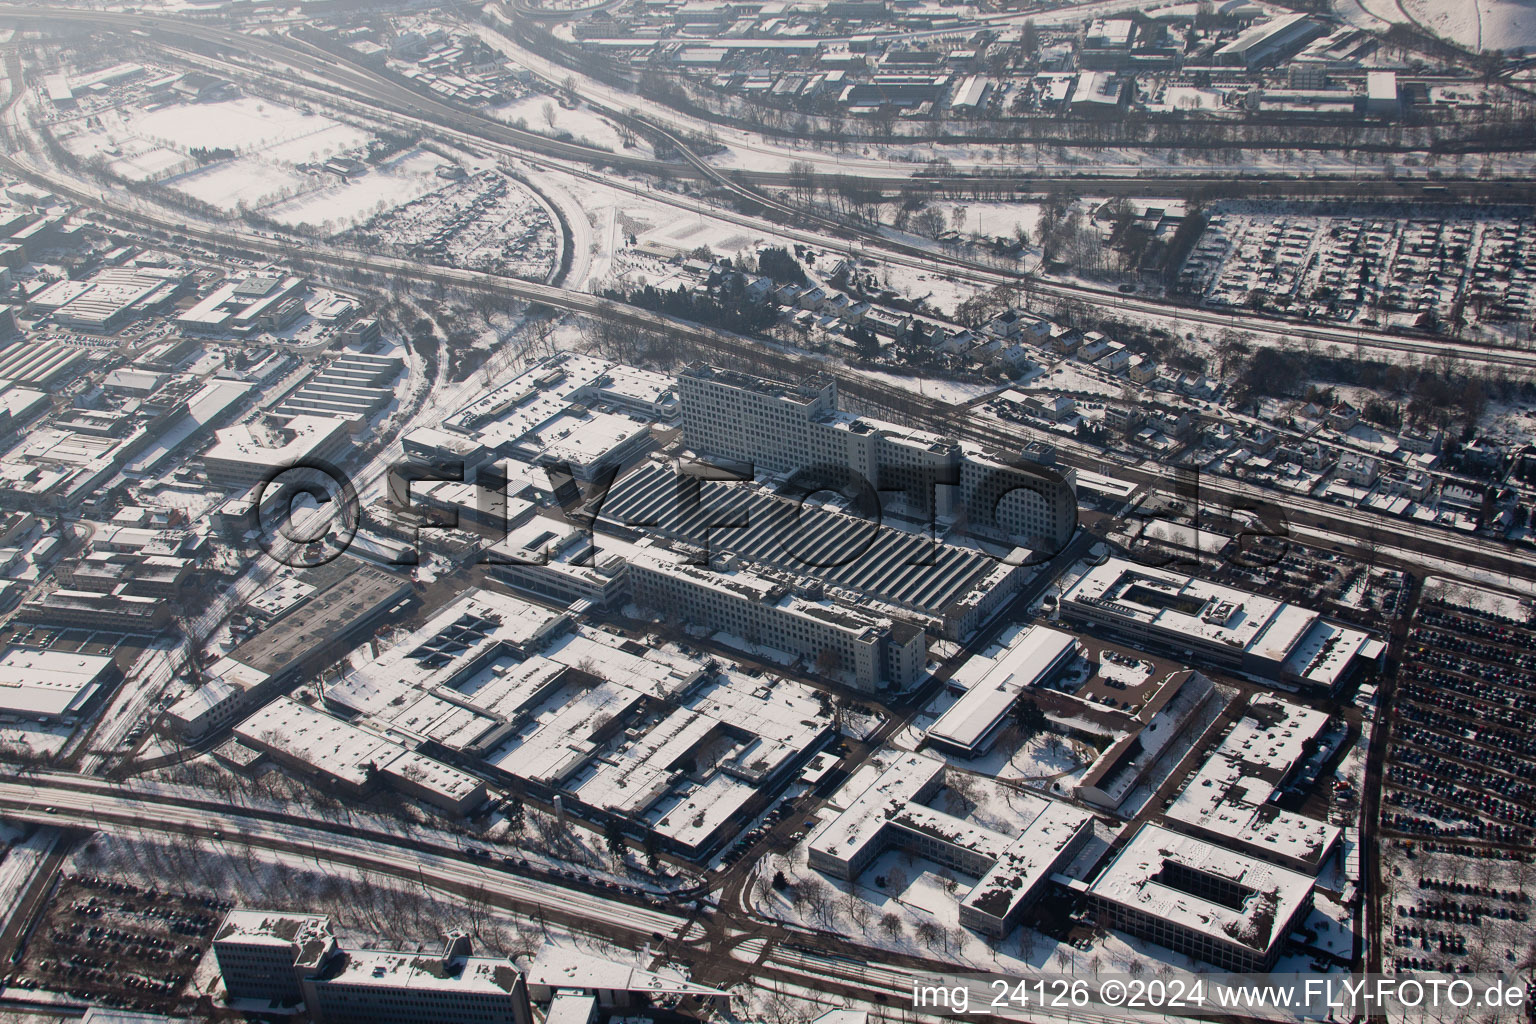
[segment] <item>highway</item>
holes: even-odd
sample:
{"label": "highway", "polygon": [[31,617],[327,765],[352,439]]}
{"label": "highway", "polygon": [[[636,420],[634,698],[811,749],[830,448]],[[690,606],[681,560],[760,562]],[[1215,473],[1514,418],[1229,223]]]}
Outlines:
{"label": "highway", "polygon": [[[433,266],[310,242],[307,261],[347,271],[362,271],[434,285],[446,285],[518,298],[664,335],[684,338],[731,361],[744,353],[788,376],[835,369],[809,357],[793,356],[752,339],[677,320],[580,291],[466,270]],[[1529,579],[1536,575],[1528,553],[1504,543],[1460,535],[1260,487],[1228,478],[1206,478],[1202,487],[1212,500],[1266,502],[1284,507],[1292,520],[1303,519],[1338,536],[1359,538],[1385,530],[1399,547],[1458,563],[1468,563],[1511,576]],[[126,221],[197,239],[218,251],[252,253],[276,259],[292,259],[292,242],[242,228],[195,224],[188,216],[133,205],[110,193],[102,194],[57,172],[44,176],[9,155],[0,155],[0,165],[22,176],[43,180],[50,188],[91,208],[108,208]],[[852,373],[840,373],[840,388],[851,397],[915,411],[923,426],[986,444],[1017,446],[1024,438],[969,416],[957,421],[955,406]],[[1171,486],[1174,470],[1145,463],[1127,464],[1083,443],[1050,435],[1067,462],[1139,484]],[[1522,366],[1536,365],[1536,351],[1517,353]],[[377,459],[366,479],[378,476]],[[1228,318],[1213,314],[1215,321],[1225,323]],[[1432,355],[1447,346],[1432,347]]]}
{"label": "highway", "polygon": [[[1183,330],[1192,324],[1246,332],[1271,344],[1294,346],[1301,338],[1381,355],[1432,358],[1449,353],[1466,362],[1517,369],[1536,369],[1536,352],[1466,342],[1320,325],[1276,316],[1221,311],[1122,294],[1113,289],[1074,284],[1006,271],[929,246],[888,237],[879,230],[833,220],[765,195],[748,186],[768,183],[761,175],[722,171],[689,150],[682,139],[656,123],[648,127],[673,139],[688,160],[683,165],[617,153],[553,139],[497,122],[408,88],[360,67],[344,64],[305,43],[287,47],[267,38],[169,19],[91,11],[46,11],[75,20],[155,27],[156,42],[176,50],[182,58],[226,65],[224,70],[257,75],[258,69],[179,49],[159,36],[172,35],[229,47],[280,66],[261,73],[265,84],[277,90],[305,92],[308,99],[326,100],[327,95],[299,81],[306,74],[326,83],[333,103],[337,95],[368,101],[373,116],[387,113],[424,132],[501,148],[506,155],[532,161],[531,153],[674,178],[682,172],[711,181],[741,199],[777,213],[791,224],[818,224],[824,230],[810,230],[723,211],[662,189],[646,190],[620,183],[612,175],[595,177],[649,198],[833,251],[874,254],[890,263],[948,275],[984,287],[1021,284],[1040,296],[1091,303],[1141,315],[1167,319]],[[76,183],[66,188],[57,171],[24,165],[8,156],[0,165],[97,206],[107,204],[110,198]],[[559,288],[534,294],[521,281],[506,289],[523,297],[582,312],[593,313],[590,295],[584,305]],[[509,279],[444,268],[426,268],[430,278],[482,290]],[[409,276],[403,261],[338,252],[338,258]],[[262,251],[250,233],[230,226],[221,230],[224,240]],[[1468,182],[1466,196],[1500,201],[1482,187],[1503,190],[1511,183]],[[44,17],[40,9],[0,5],[0,19]],[[1288,179],[1259,178],[1243,181],[1248,194],[1258,194]],[[1359,181],[1345,180],[1351,195],[1358,195]],[[291,246],[266,249],[269,254],[292,251]],[[327,248],[308,241],[317,256]]]}
{"label": "highway", "polygon": [[93,830],[124,831],[147,830],[218,843],[227,835],[232,842],[370,870],[430,884],[443,890],[469,895],[521,912],[542,911],[551,919],[587,927],[596,920],[610,930],[646,943],[653,933],[674,934],[687,923],[676,914],[525,877],[419,836],[409,838],[317,821],[297,814],[226,807],[219,803],[61,774],[40,774],[21,781],[0,781],[0,808],[6,817],[50,825],[71,824]]}

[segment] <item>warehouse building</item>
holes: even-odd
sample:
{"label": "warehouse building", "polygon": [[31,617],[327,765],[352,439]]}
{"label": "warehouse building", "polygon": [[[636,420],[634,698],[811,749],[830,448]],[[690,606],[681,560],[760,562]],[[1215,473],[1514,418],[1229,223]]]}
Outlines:
{"label": "warehouse building", "polygon": [[0,654],[0,718],[17,721],[74,718],[95,704],[98,699],[118,681],[120,675],[111,657],[7,646]]}
{"label": "warehouse building", "polygon": [[1325,26],[1303,14],[1297,13],[1266,20],[1246,30],[1236,38],[1217,49],[1213,60],[1218,65],[1253,68],[1275,63],[1298,52],[1309,43],[1327,33]]}
{"label": "warehouse building", "polygon": [[935,541],[924,533],[874,524],[867,518],[795,501],[753,481],[703,481],[684,467],[653,461],[616,480],[598,509],[600,531],[628,537],[658,537],[708,553],[727,553],[755,566],[777,569],[798,576],[815,576],[829,596],[841,596],[842,603],[863,605],[881,615],[910,622],[939,638],[964,639],[1011,597],[1031,574],[1028,568],[995,559],[979,549]]}
{"label": "warehouse building", "polygon": [[235,733],[242,743],[295,770],[320,777],[350,796],[364,797],[384,785],[460,817],[485,802],[486,790],[482,781],[388,739],[286,697],[280,697],[236,726]]}
{"label": "warehouse building", "polygon": [[971,658],[954,673],[949,684],[966,687],[965,692],[925,733],[923,744],[964,757],[974,757],[985,753],[1020,696],[1026,691],[1044,685],[1075,657],[1078,649],[1076,640],[1069,634],[1032,624],[994,657],[979,656]]}

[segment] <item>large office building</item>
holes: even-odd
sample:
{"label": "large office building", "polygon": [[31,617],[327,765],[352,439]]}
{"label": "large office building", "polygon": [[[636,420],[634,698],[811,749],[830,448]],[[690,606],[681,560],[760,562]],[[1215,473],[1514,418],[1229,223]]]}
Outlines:
{"label": "large office building", "polygon": [[1325,821],[1281,809],[1273,802],[1310,761],[1320,762],[1326,751],[1322,741],[1330,717],[1328,713],[1271,697],[1257,696],[1215,752],[1207,759],[1168,808],[1165,815],[1172,827],[1315,876],[1326,858],[1338,847],[1341,829]]}
{"label": "large office building", "polygon": [[336,462],[348,448],[346,421],[328,416],[293,416],[283,427],[263,432],[247,424],[216,431],[216,443],[204,454],[204,467],[210,481],[221,486],[248,488],[270,482],[282,471],[297,466],[314,467]]}
{"label": "large office building", "polygon": [[351,949],[338,944],[327,916],[237,909],[229,913],[214,937],[214,954],[230,1001],[259,1001],[291,1011],[301,1003],[314,1024],[531,1024],[527,987],[522,973],[509,959],[473,956],[468,936],[454,932],[440,954]]}
{"label": "large office building", "polygon": [[1380,659],[1385,646],[1362,631],[1329,621],[1316,612],[1295,605],[1163,569],[1113,557],[1087,573],[1061,597],[1062,615],[1073,622],[1103,626],[1140,644],[1151,644],[1181,655],[1199,655],[1218,667],[1329,694],[1337,694],[1360,666]]}
{"label": "large office building", "polygon": [[1086,890],[1108,927],[1127,932],[1228,971],[1260,974],[1272,970],[1291,932],[1304,921],[1312,906],[1312,877],[1151,824],[1144,824]]}
{"label": "large office building", "polygon": [[1009,806],[1017,815],[1018,833],[1004,833],[926,806],[945,784],[946,762],[923,754],[902,752],[893,757],[873,782],[858,775],[849,786],[852,790],[836,803],[846,809],[817,827],[808,840],[809,867],[839,878],[854,880],[882,853],[895,846],[979,879],[958,905],[961,924],[998,938],[1007,935],[1025,910],[1049,884],[1050,876],[1068,864],[1092,834],[1090,813],[1070,805],[1031,795],[1014,794]]}
{"label": "large office building", "polygon": [[736,371],[699,364],[687,368],[678,378],[685,442],[697,452],[751,465],[754,470],[789,475],[808,488],[873,486],[887,507],[924,520],[931,516],[952,518],[974,536],[1033,550],[1058,551],[1071,537],[1077,522],[1073,472],[1059,471],[1026,453],[987,452],[951,439],[838,411],[837,381],[820,375],[795,384],[769,380]]}
{"label": "large office building", "polygon": [[227,281],[176,318],[177,327],[189,333],[246,335],[258,331],[277,331],[289,326],[305,312],[303,300],[309,289],[307,278],[301,276],[253,273],[241,278]]}

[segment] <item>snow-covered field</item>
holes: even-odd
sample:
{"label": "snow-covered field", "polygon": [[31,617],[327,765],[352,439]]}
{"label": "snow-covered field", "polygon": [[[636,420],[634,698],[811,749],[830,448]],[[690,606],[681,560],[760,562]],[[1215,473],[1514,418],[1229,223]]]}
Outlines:
{"label": "snow-covered field", "polygon": [[361,175],[343,181],[330,176],[324,180],[328,183],[263,209],[264,214],[285,225],[318,227],[328,235],[347,229],[365,218],[421,197],[442,184],[435,174],[436,168],[448,164],[442,158],[424,150],[417,149],[391,159]]}
{"label": "snow-covered field", "polygon": [[[339,156],[361,157],[374,136],[363,128],[258,97],[247,96],[218,102],[170,105],[148,110],[124,108],[104,111],[91,122],[65,123],[56,130],[62,145],[81,158],[102,160],[110,171],[130,181],[157,180],[168,188],[230,214],[254,210],[283,225],[316,228],[330,235],[348,229],[365,219],[421,197],[444,185],[435,172],[450,161],[424,149],[412,149],[346,178],[319,169],[318,164]],[[197,152],[226,151],[234,156],[202,164]]]}
{"label": "snow-covered field", "polygon": [[1477,51],[1521,51],[1536,47],[1536,8],[1523,0],[1401,0],[1400,8],[1418,25],[1460,46]]}
{"label": "snow-covered field", "polygon": [[243,206],[254,209],[282,199],[304,188],[313,179],[289,166],[273,163],[257,158],[241,158],[215,164],[177,177],[171,181],[171,187],[177,191],[223,210],[234,210]]}
{"label": "snow-covered field", "polygon": [[129,116],[127,124],[136,136],[179,150],[226,148],[239,153],[260,153],[271,159],[286,162],[299,162],[332,156],[367,143],[368,133],[328,118],[255,97],[242,97],[218,102],[170,106]]}

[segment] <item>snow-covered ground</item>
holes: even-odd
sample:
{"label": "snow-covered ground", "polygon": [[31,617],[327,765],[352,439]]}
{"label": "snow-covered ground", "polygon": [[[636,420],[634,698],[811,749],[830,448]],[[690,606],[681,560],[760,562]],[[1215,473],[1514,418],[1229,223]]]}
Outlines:
{"label": "snow-covered ground", "polygon": [[18,908],[24,890],[58,838],[58,830],[46,827],[38,827],[29,837],[15,842],[0,861],[0,927],[8,925],[10,917]]}
{"label": "snow-covered ground", "polygon": [[[1420,27],[1465,48],[1478,51],[1501,50],[1507,52],[1524,51],[1536,46],[1536,8],[1522,0],[1401,0],[1397,7]],[[1377,6],[1390,10],[1391,4],[1372,5],[1373,12]]]}
{"label": "snow-covered ground", "polygon": [[277,222],[291,226],[303,225],[320,228],[325,234],[332,234],[350,227],[367,217],[419,198],[442,184],[435,171],[449,162],[424,149],[415,149],[393,158],[361,175],[344,180],[328,176],[320,186],[266,208],[262,212]]}
{"label": "snow-covered ground", "polygon": [[569,135],[573,141],[632,155],[649,154],[650,147],[637,138],[634,146],[625,148],[625,137],[612,121],[583,104],[574,108],[563,106],[551,96],[539,94],[526,97],[487,111],[494,117],[508,123],[522,122],[529,130],[554,136]]}

